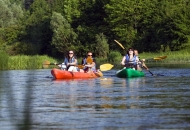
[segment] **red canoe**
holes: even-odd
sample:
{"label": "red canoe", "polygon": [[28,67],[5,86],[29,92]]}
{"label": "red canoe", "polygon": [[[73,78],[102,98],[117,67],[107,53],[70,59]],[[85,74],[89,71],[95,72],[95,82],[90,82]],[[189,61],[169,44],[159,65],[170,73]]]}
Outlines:
{"label": "red canoe", "polygon": [[71,72],[67,71],[54,68],[54,69],[51,70],[51,73],[55,79],[72,79],[87,78],[94,78],[101,77],[103,76],[102,72],[99,71],[94,73],[94,72],[89,73],[79,72]]}

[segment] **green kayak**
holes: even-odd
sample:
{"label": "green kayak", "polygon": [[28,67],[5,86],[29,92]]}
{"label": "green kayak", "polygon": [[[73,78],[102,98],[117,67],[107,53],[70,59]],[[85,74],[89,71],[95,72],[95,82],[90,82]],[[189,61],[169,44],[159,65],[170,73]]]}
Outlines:
{"label": "green kayak", "polygon": [[123,69],[116,72],[116,76],[120,78],[125,78],[138,77],[144,77],[145,76],[144,72],[132,69],[133,68],[123,68]]}

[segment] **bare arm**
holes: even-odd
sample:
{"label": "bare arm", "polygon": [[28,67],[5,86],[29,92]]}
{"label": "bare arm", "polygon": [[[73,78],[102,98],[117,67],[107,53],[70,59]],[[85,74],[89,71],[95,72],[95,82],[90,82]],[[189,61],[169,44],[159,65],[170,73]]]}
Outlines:
{"label": "bare arm", "polygon": [[121,62],[121,65],[125,65],[125,63],[126,57],[124,56]]}
{"label": "bare arm", "polygon": [[75,61],[71,63],[68,63],[67,66],[72,65],[77,65],[77,59],[75,59]]}
{"label": "bare arm", "polygon": [[91,64],[84,65],[87,67],[94,67],[95,66],[95,62],[91,62],[93,63]]}

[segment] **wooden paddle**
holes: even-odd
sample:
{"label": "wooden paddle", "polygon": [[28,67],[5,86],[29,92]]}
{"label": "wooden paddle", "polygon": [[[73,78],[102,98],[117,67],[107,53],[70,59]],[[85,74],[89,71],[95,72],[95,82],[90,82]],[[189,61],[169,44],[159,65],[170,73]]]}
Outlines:
{"label": "wooden paddle", "polygon": [[121,48],[125,50],[125,48],[121,43],[116,40],[114,40]]}
{"label": "wooden paddle", "polygon": [[42,65],[43,68],[48,68],[50,64],[51,65],[60,65],[55,63],[50,63],[50,61],[45,60]]}
{"label": "wooden paddle", "polygon": [[147,60],[159,60],[166,59],[168,57],[166,56],[159,56],[159,57],[144,59]]}
{"label": "wooden paddle", "polygon": [[[111,68],[115,66],[114,65],[108,63],[100,65],[100,69],[99,70],[103,71],[107,71],[113,69]],[[85,67],[83,65],[79,65],[77,66],[79,69],[83,69]]]}
{"label": "wooden paddle", "polygon": [[[111,69],[114,65],[108,64],[110,63],[108,63],[100,65],[100,70],[103,71],[107,71]],[[43,64],[43,68],[46,68],[50,65],[59,65],[62,63],[52,63],[49,61],[44,61]],[[82,65],[78,65],[76,66],[80,69],[83,69],[85,67]]]}
{"label": "wooden paddle", "polygon": [[[49,61],[44,61],[43,64],[43,68],[48,68],[49,65],[57,65],[57,66],[63,64],[61,63],[52,63]],[[77,65],[78,68],[83,69],[85,67],[82,65]],[[59,67],[60,67],[61,66],[59,66]]]}
{"label": "wooden paddle", "polygon": [[[167,58],[167,56],[160,56],[158,57],[146,59],[147,60],[161,60]],[[152,76],[154,75],[148,68],[145,64],[141,66],[146,69]],[[121,43],[116,40],[114,40],[121,48],[125,50],[125,48]]]}

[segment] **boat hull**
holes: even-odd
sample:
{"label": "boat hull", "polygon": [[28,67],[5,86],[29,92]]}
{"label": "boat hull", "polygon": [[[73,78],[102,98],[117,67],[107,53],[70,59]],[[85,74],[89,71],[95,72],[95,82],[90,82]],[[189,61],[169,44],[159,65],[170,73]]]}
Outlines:
{"label": "boat hull", "polygon": [[64,70],[62,70],[54,68],[54,69],[51,70],[51,73],[55,79],[73,79],[88,78],[94,78],[101,77],[103,76],[102,72],[99,71],[95,73],[93,72],[89,73],[79,72],[71,72]]}
{"label": "boat hull", "polygon": [[126,78],[139,77],[144,77],[145,76],[144,72],[136,70],[129,68],[123,68],[123,69],[116,72],[116,76],[120,78]]}

